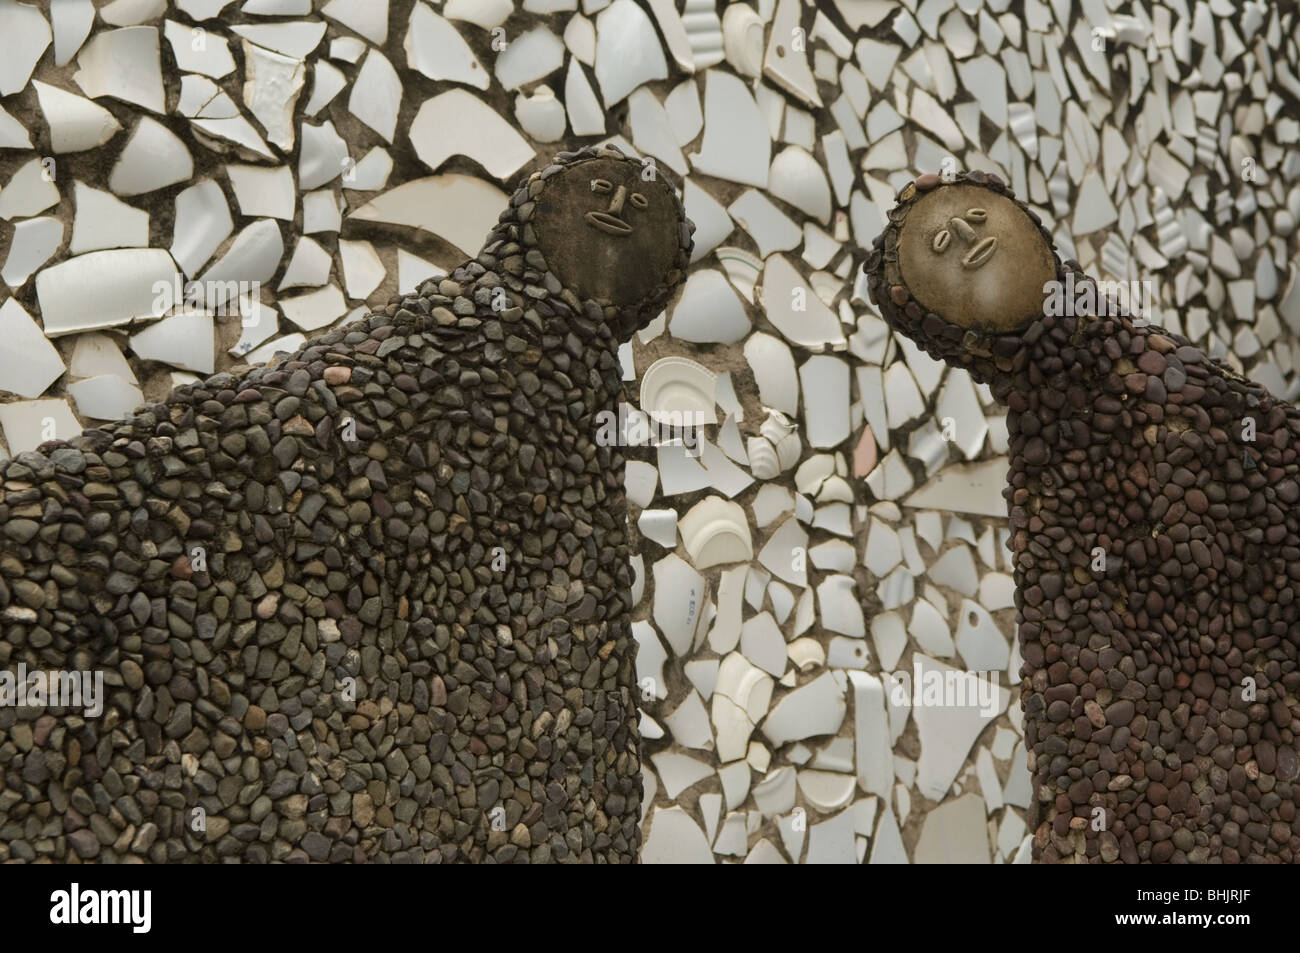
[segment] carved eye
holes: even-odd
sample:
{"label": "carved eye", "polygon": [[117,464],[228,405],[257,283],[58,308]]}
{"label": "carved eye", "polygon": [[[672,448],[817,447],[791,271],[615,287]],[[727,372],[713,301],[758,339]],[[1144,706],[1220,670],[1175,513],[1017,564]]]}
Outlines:
{"label": "carved eye", "polygon": [[941,229],[935,236],[932,243],[932,247],[935,252],[941,254],[946,250],[950,243],[951,239],[951,235],[947,229]]}
{"label": "carved eye", "polygon": [[972,208],[967,211],[966,217],[970,222],[981,223],[985,221],[987,217],[987,211],[983,208]]}
{"label": "carved eye", "polygon": [[595,193],[606,193],[612,190],[612,186],[609,181],[601,179],[593,179],[591,182],[591,190]]}
{"label": "carved eye", "polygon": [[630,197],[631,204],[638,209],[645,209],[648,205],[648,200],[640,193],[633,193]]}

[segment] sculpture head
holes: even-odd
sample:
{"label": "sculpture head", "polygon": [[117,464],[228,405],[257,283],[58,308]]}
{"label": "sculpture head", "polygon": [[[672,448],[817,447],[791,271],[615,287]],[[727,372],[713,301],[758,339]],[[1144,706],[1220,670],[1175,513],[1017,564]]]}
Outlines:
{"label": "sculpture head", "polygon": [[899,203],[890,214],[890,223],[864,266],[873,298],[892,327],[914,339],[933,356],[987,377],[988,369],[983,366],[999,349],[1009,355],[1017,343],[1015,337],[1041,317],[1050,282],[1058,280],[1062,266],[1053,249],[1050,236],[1033,213],[1017,201],[997,178],[971,172],[945,184],[935,175],[922,176],[899,193]]}
{"label": "sculpture head", "polygon": [[684,207],[662,169],[607,148],[557,156],[557,163],[534,175],[526,187],[534,207],[524,239],[533,243],[558,281],[581,302],[595,302],[616,326],[615,333],[621,341],[656,317],[684,279],[692,245],[693,226],[685,217]]}

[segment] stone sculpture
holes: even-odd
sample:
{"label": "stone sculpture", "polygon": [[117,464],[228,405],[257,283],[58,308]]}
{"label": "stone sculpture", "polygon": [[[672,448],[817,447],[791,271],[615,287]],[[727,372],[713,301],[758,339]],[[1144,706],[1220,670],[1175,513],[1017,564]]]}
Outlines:
{"label": "stone sculpture", "polygon": [[951,366],[965,367],[1008,407],[1010,470],[1006,490],[1014,557],[1026,740],[1035,796],[1034,858],[1042,862],[1292,862],[1300,859],[1300,761],[1297,757],[1300,626],[1300,413],[1187,342],[1110,303],[1074,262],[1061,262],[1041,221],[995,177],[972,171],[947,183],[927,174],[905,187],[864,264],[870,295],[890,325]]}
{"label": "stone sculpture", "polygon": [[357,323],[322,334],[281,364],[214,375],[125,421],[21,454],[0,470],[0,669],[103,671],[105,696],[99,716],[71,707],[0,707],[0,860],[293,861],[634,861],[638,853],[640,790],[623,453],[597,442],[596,413],[615,408],[621,377],[617,346],[657,314],[684,278],[693,230],[672,187],[649,168],[609,148],[562,155],[519,188],[477,258]]}

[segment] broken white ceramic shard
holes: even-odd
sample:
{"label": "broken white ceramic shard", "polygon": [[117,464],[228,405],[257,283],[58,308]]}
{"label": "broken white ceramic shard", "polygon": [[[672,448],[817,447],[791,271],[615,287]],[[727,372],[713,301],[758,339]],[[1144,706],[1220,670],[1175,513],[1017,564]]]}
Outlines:
{"label": "broken white ceramic shard", "polygon": [[232,294],[229,286],[233,283],[237,289],[239,282],[268,283],[277,268],[284,251],[280,228],[274,220],[264,219],[250,224],[241,230],[227,250],[202,276],[201,282],[209,289],[207,305],[213,308],[220,308]]}
{"label": "broken white ceramic shard", "polygon": [[316,189],[349,170],[351,161],[346,143],[335,129],[332,121],[327,120],[319,126],[301,123],[301,142],[298,171],[299,187],[304,190]]}
{"label": "broken white ceramic shard", "polygon": [[354,191],[373,191],[381,189],[386,185],[393,168],[393,160],[388,151],[381,146],[376,145],[359,161],[344,171],[342,182],[345,188]]}
{"label": "broken white ceramic shard", "polygon": [[675,752],[665,751],[651,756],[658,774],[664,785],[665,791],[669,798],[675,798],[688,788],[714,773],[713,767],[709,764],[691,756]]}
{"label": "broken white ceramic shard", "polygon": [[97,376],[77,381],[68,385],[67,392],[74,400],[81,416],[97,420],[120,420],[129,415],[144,402],[143,394],[140,388],[117,375],[110,374]]}
{"label": "broken white ceramic shard", "polygon": [[286,355],[296,353],[306,342],[306,336],[300,333],[293,333],[268,342],[245,355],[243,361],[251,366],[278,360],[277,355]]}
{"label": "broken white ceramic shard", "polygon": [[843,721],[847,709],[843,673],[835,674],[828,671],[811,682],[792,691],[778,701],[763,723],[763,732],[774,746],[779,746],[795,740],[836,733]]}
{"label": "broken white ceramic shard", "polygon": [[233,230],[233,223],[222,189],[213,180],[208,179],[189,187],[177,195],[171,255],[186,276],[195,275]]}
{"label": "broken white ceramic shard", "polygon": [[684,191],[684,201],[687,217],[697,226],[693,237],[695,244],[692,254],[693,262],[705,256],[730,235],[734,228],[734,224],[724,207],[711,195],[692,180],[686,179]]}
{"label": "broken white ceramic shard", "polygon": [[733,343],[743,338],[752,327],[751,320],[735,291],[722,273],[714,269],[701,269],[691,273],[680,296],[671,308],[669,328],[673,336],[681,340],[705,343]]}
{"label": "broken white ceramic shard", "polygon": [[4,265],[0,272],[0,279],[12,289],[16,290],[22,286],[34,272],[48,261],[62,244],[64,229],[62,221],[53,217],[29,218],[15,223],[10,249]]}
{"label": "broken white ceramic shard", "polygon": [[[766,188],[768,180],[771,139],[767,123],[753,97],[740,79],[727,73],[711,70],[705,80],[705,131],[701,150],[689,158],[697,171],[723,179]],[[633,0],[619,0],[631,5]]]}
{"label": "broken white ceramic shard", "polygon": [[0,338],[5,344],[0,350],[0,388],[26,398],[37,397],[66,370],[59,353],[25,309],[14,298],[8,298],[0,307]]}
{"label": "broken white ceramic shard", "polygon": [[34,69],[52,39],[52,32],[48,22],[36,6],[7,0],[0,7],[0,96],[9,96],[20,92],[26,87]]}
{"label": "broken white ceramic shard", "polygon": [[516,97],[514,106],[515,116],[521,127],[535,142],[554,142],[563,138],[566,125],[566,117],[564,105],[557,99],[549,86],[542,85],[537,88],[531,97],[520,92]]}
{"label": "broken white ceramic shard", "polygon": [[848,346],[837,317],[808,286],[788,259],[780,255],[775,255],[767,260],[762,279],[763,303],[767,317],[789,341],[812,350],[821,351],[829,345],[838,351]]}
{"label": "broken white ceramic shard", "polygon": [[748,190],[729,206],[728,213],[751,235],[758,247],[760,256],[765,257],[776,251],[788,250],[797,246],[802,237],[801,229],[773,203],[757,190]]}
{"label": "broken white ceramic shard", "polygon": [[954,800],[950,800],[928,812],[915,849],[915,861],[919,864],[989,864],[990,860],[985,804],[978,794],[968,793]]}
{"label": "broken white ceramic shard", "polygon": [[327,283],[332,266],[332,259],[329,253],[311,238],[303,236],[299,238],[289,262],[276,290],[281,291],[298,287],[319,287]]}
{"label": "broken white ceramic shard", "polygon": [[745,657],[756,666],[776,677],[780,677],[785,673],[787,662],[787,654],[785,638],[776,622],[770,613],[763,612],[746,621],[742,626],[740,648]]}
{"label": "broken white ceramic shard", "polygon": [[242,214],[247,217],[269,217],[290,221],[294,218],[296,193],[292,174],[288,166],[271,167],[237,164],[226,165],[226,170]]}
{"label": "broken white ceramic shard", "polygon": [[217,79],[227,75],[235,70],[236,66],[226,38],[198,27],[191,27],[172,20],[166,20],[164,24],[164,36],[170,45],[179,70],[188,73],[198,73]]}
{"label": "broken white ceramic shard", "polygon": [[563,34],[563,39],[566,46],[576,59],[588,66],[594,66],[596,47],[596,40],[595,29],[590,19],[585,16],[579,14],[569,18]]}
{"label": "broken white ceramic shard", "polygon": [[497,79],[505,90],[514,90],[540,80],[561,67],[564,59],[564,46],[561,40],[545,26],[538,26],[518,37],[511,39],[508,45],[497,57],[495,71]]}
{"label": "broken white ceramic shard", "polygon": [[392,144],[402,97],[402,82],[389,60],[377,49],[371,48],[353,82],[347,109],[363,123],[383,137],[386,142]]}
{"label": "broken white ceramic shard", "polygon": [[702,750],[713,749],[713,740],[708,715],[698,693],[690,690],[685,700],[671,713],[664,717],[664,723],[668,728],[675,743],[687,748]]}
{"label": "broken white ceramic shard", "polygon": [[331,283],[320,289],[291,298],[280,298],[278,302],[286,317],[304,331],[314,331],[333,323],[346,313],[347,307],[342,293],[337,286]]}
{"label": "broken white ceramic shard", "polygon": [[645,537],[670,550],[675,548],[677,539],[677,515],[675,510],[669,509],[643,509],[638,518],[637,525],[638,531]]}
{"label": "broken white ceramic shard", "polygon": [[680,522],[682,537],[691,560],[698,570],[722,564],[748,560],[753,557],[753,547],[744,510],[736,503],[711,495],[696,504],[682,517]]}
{"label": "broken white ceramic shard", "polygon": [[339,239],[339,251],[348,298],[365,300],[379,286],[386,274],[386,270],[372,244],[367,241],[347,241]]}
{"label": "broken white ceramic shard", "polygon": [[109,193],[92,188],[77,180],[74,185],[76,211],[69,248],[72,255],[106,248],[145,247],[149,241],[149,213],[124,203]]}
{"label": "broken white ceramic shard", "polygon": [[598,15],[595,68],[596,79],[607,107],[612,107],[644,83],[668,78],[667,64],[653,24],[643,9],[632,0],[616,0]]}
{"label": "broken white ceramic shard", "polygon": [[946,468],[902,501],[905,505],[918,508],[936,508],[957,512],[999,517],[1006,517],[1007,504],[1001,493],[1006,481],[1007,457],[1000,457],[974,464],[957,464]]}
{"label": "broken white ceramic shard", "polygon": [[423,2],[416,2],[413,7],[403,45],[409,67],[432,79],[462,83],[486,90],[489,86],[490,77],[455,27]]}
{"label": "broken white ceramic shard", "polygon": [[661,160],[679,175],[685,175],[688,170],[665,109],[649,89],[639,88],[631,93],[628,99],[628,123],[631,127],[633,144],[638,151]]}
{"label": "broken white ceramic shard", "polygon": [[[51,337],[66,333],[125,324],[138,317],[153,317],[163,313],[174,304],[172,290],[181,282],[173,262],[166,250],[133,248],[129,249],[98,251],[65,260],[38,273],[36,288],[46,335]],[[94,288],[95,308],[86,308],[86,289]],[[161,296],[155,285],[167,289]]]}
{"label": "broken white ceramic shard", "polygon": [[565,83],[565,101],[571,129],[574,135],[603,135],[606,127],[604,111],[576,58],[570,60]]}
{"label": "broken white ceramic shard", "polygon": [[388,0],[330,0],[321,11],[323,15],[340,23],[370,40],[378,46],[382,46],[387,42],[389,5]]}
{"label": "broken white ceramic shard", "polygon": [[410,253],[399,247],[397,251],[398,271],[398,294],[412,294],[427,279],[445,277],[448,270]]}
{"label": "broken white ceramic shard", "polygon": [[655,563],[653,570],[655,584],[654,619],[668,644],[678,656],[685,655],[690,649],[700,617],[705,595],[704,578],[686,562],[673,553]]}
{"label": "broken white ceramic shard", "polygon": [[0,106],[0,149],[29,149],[33,148],[29,134],[25,126],[7,112]]}
{"label": "broken white ceramic shard", "polygon": [[[155,19],[166,10],[166,0],[112,0],[100,9],[100,17],[107,23],[114,26],[127,26],[139,24]],[[245,10],[248,4],[256,0],[246,0]]]}
{"label": "broken white ceramic shard", "polygon": [[[55,53],[55,65],[60,67],[65,65],[78,51],[91,30],[96,14],[92,0],[57,0],[50,7]],[[0,58],[4,58],[4,54],[0,52]]]}
{"label": "broken white ceramic shard", "polygon": [[799,370],[804,403],[805,434],[810,447],[826,448],[835,446],[848,438],[850,431],[849,384],[849,369],[847,363],[839,358],[826,355],[814,355]]}
{"label": "broken white ceramic shard", "polygon": [[313,81],[312,92],[304,109],[304,114],[309,117],[314,117],[342,91],[346,84],[346,78],[342,71],[324,59],[319,59],[313,64],[312,71]]}
{"label": "broken white ceramic shard", "polygon": [[714,396],[715,374],[703,365],[683,357],[669,356],[660,359],[650,366],[643,375],[640,393],[640,407],[654,420],[661,423],[698,428],[705,424],[717,424]]}
{"label": "broken white ceramic shard", "polygon": [[1004,670],[1009,662],[1010,648],[1006,639],[987,611],[977,603],[969,599],[964,599],[958,616],[960,620],[955,637],[956,647],[967,670],[981,672],[992,672]]}
{"label": "broken white ceramic shard", "polygon": [[806,559],[801,555],[807,551],[808,535],[796,518],[792,517],[785,520],[772,535],[759,553],[759,561],[768,570],[786,582],[802,588],[807,585]]}
{"label": "broken white ceramic shard", "polygon": [[59,191],[46,171],[46,166],[42,158],[33,158],[18,169],[0,192],[0,218],[8,220],[36,215],[60,201]]}
{"label": "broken white ceramic shard", "polygon": [[794,39],[803,37],[799,0],[779,0],[776,11],[764,61],[763,70],[765,76],[810,107],[821,107],[822,101],[817,90],[816,82],[808,65],[806,53],[801,48],[806,41],[800,41],[797,47]]}
{"label": "broken white ceramic shard", "polygon": [[321,21],[298,20],[289,22],[269,24],[235,25],[231,27],[234,32],[260,46],[302,61],[316,49],[325,33],[327,25]]}
{"label": "broken white ceramic shard", "polygon": [[329,53],[330,58],[355,65],[366,52],[369,47],[364,41],[356,37],[344,36],[339,36],[330,40]]}
{"label": "broken white ceramic shard", "polygon": [[913,699],[912,716],[917,725],[921,748],[916,781],[918,791],[928,799],[942,800],[965,761],[975,739],[985,727],[1006,709],[1011,693],[984,676],[958,670],[917,652],[913,657],[913,666],[917,683],[912,685]]}
{"label": "broken white ceramic shard", "polygon": [[49,130],[51,150],[57,154],[80,152],[96,148],[111,139],[122,127],[110,111],[88,99],[39,81],[33,81],[32,85],[36,90],[39,104]]}
{"label": "broken white ceramic shard", "polygon": [[817,598],[820,611],[819,616],[822,624],[827,630],[856,638],[865,638],[866,628],[862,608],[854,589],[854,583],[851,576],[840,574],[830,574],[817,587]]}
{"label": "broken white ceramic shard", "polygon": [[82,432],[82,428],[65,399],[41,399],[0,404],[0,427],[3,431],[10,454],[15,456],[20,453],[35,449],[43,443],[54,439],[67,440]]}
{"label": "broken white ceramic shard", "polygon": [[173,132],[151,117],[143,116],[137,125],[114,166],[109,179],[109,188],[118,195],[128,197],[153,191],[191,178],[194,170],[193,160],[187,147]]}
{"label": "broken white ceramic shard", "polygon": [[831,210],[831,192],[825,174],[814,158],[805,150],[797,146],[789,146],[773,158],[770,170],[769,191],[778,198],[814,217],[824,224],[829,222]]}
{"label": "broken white ceramic shard", "polygon": [[498,212],[508,198],[500,189],[476,176],[448,173],[409,181],[387,191],[348,216],[356,220],[400,225],[427,230],[451,243],[468,256],[478,249],[484,235],[496,224]]}
{"label": "broken white ceramic shard", "polygon": [[133,26],[98,33],[82,49],[77,57],[78,69],[72,78],[91,99],[108,96],[141,106],[161,115],[166,109],[160,61],[159,36],[157,28],[152,26]]}
{"label": "broken white ceramic shard", "polygon": [[295,140],[293,122],[295,105],[305,81],[306,66],[301,60],[261,48],[245,39],[243,46],[245,66],[244,103],[266,131],[266,140],[286,152],[291,151]]}
{"label": "broken white ceramic shard", "polygon": [[215,370],[215,354],[213,330],[213,315],[209,312],[183,312],[164,318],[130,337],[130,346],[137,356],[144,360],[157,360],[176,367],[210,375]]}
{"label": "broken white ceramic shard", "polygon": [[675,806],[655,810],[639,856],[643,864],[715,864],[716,860],[708,840],[697,823],[680,807]]}
{"label": "broken white ceramic shard", "polygon": [[746,757],[752,732],[756,723],[767,714],[773,688],[773,680],[771,676],[750,662],[740,652],[732,652],[723,659],[720,665],[712,699],[711,711],[718,758],[723,764]]}
{"label": "broken white ceramic shard", "polygon": [[181,79],[181,94],[177,109],[180,114],[189,117],[193,126],[207,136],[229,141],[242,149],[269,160],[275,157],[249,121],[242,116],[231,98],[207,78],[187,73]]}
{"label": "broken white ceramic shard", "polygon": [[248,297],[241,297],[239,303],[240,325],[241,334],[239,339],[227,352],[232,356],[238,358],[243,357],[278,332],[278,314],[275,309]]}
{"label": "broken white ceramic shard", "polygon": [[[462,154],[480,164],[495,178],[506,179],[534,157],[534,150],[504,118],[473,94],[461,89],[453,89],[423,102],[410,127],[410,138],[420,159],[432,170],[437,170],[451,154]],[[457,128],[457,136],[446,135],[449,128]]]}
{"label": "broken white ceramic shard", "polygon": [[105,375],[116,375],[133,384],[139,383],[114,339],[107,334],[94,332],[79,335],[74,339],[73,352],[69,368],[70,375],[75,378],[84,378]]}

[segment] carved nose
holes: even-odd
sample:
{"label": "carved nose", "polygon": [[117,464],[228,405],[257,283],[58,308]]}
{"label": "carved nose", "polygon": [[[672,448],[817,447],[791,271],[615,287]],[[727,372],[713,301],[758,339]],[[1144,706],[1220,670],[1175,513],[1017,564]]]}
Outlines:
{"label": "carved nose", "polygon": [[626,200],[627,190],[625,186],[620,186],[619,185],[608,209],[608,213],[616,216],[620,214]]}
{"label": "carved nose", "polygon": [[976,236],[974,230],[963,218],[954,216],[950,220],[949,225],[954,234],[961,238],[964,243],[969,244],[974,242]]}

